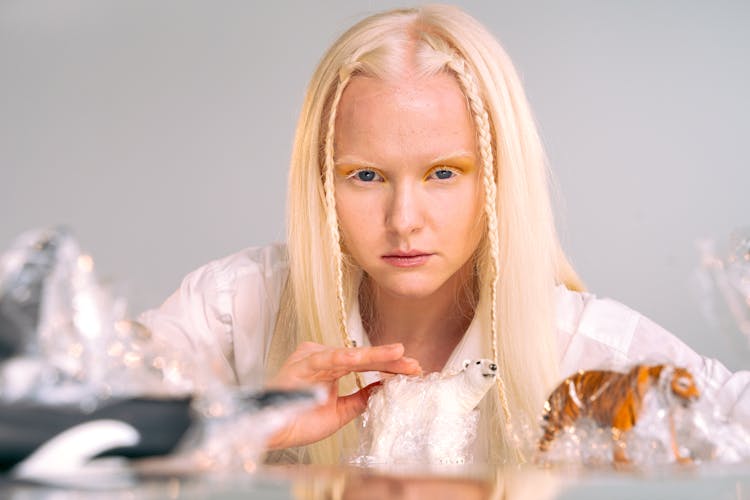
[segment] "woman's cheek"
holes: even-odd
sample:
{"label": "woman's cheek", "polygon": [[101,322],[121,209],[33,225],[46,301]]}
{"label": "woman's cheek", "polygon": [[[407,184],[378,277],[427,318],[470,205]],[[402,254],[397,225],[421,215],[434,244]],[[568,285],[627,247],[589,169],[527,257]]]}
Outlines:
{"label": "woman's cheek", "polygon": [[434,197],[433,209],[432,213],[439,215],[439,219],[443,221],[449,221],[453,226],[463,227],[475,220],[479,210],[475,190],[464,188],[440,193]]}
{"label": "woman's cheek", "polygon": [[350,246],[360,244],[372,239],[376,232],[379,222],[380,212],[380,208],[376,197],[368,193],[360,192],[350,193],[342,193],[337,201],[337,209],[345,240]]}

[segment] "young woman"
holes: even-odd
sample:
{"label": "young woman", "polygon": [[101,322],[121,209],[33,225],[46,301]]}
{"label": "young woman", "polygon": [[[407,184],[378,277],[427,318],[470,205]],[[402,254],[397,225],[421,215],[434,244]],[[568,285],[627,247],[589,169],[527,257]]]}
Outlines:
{"label": "young woman", "polygon": [[668,361],[688,367],[726,412],[745,419],[750,408],[746,374],[732,375],[716,361],[701,358],[673,336],[622,304],[589,296],[559,246],[549,200],[545,157],[522,86],[508,57],[493,37],[475,20],[454,7],[430,6],[373,15],[351,28],[330,48],[311,79],[297,128],[289,176],[288,244],[248,249],[194,271],[159,310],[145,313],[141,319],[157,334],[191,350],[227,383],[256,383],[260,367],[270,376],[269,383],[283,388],[325,383],[331,392],[327,402],[272,438],[271,447],[289,450],[286,459],[336,463],[356,442],[355,428],[345,425],[365,409],[370,385],[381,372],[410,374],[459,369],[464,359],[487,357],[497,361],[500,383],[483,402],[477,459],[495,462],[515,459],[520,444],[511,430],[535,427],[547,394],[569,372],[596,367],[621,368],[645,359]]}

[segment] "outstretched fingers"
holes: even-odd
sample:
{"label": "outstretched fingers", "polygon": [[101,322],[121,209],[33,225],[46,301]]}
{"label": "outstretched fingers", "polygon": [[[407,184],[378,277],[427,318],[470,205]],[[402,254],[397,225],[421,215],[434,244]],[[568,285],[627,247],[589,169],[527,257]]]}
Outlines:
{"label": "outstretched fingers", "polygon": [[299,367],[301,371],[300,375],[304,377],[310,377],[320,380],[329,380],[340,377],[342,372],[347,373],[353,372],[378,371],[411,375],[420,373],[421,369],[418,362],[414,359],[403,356],[403,344],[392,344],[386,346],[333,349],[311,353]]}
{"label": "outstretched fingers", "polygon": [[421,374],[421,368],[417,360],[403,356],[404,348],[401,343],[370,347],[346,348],[335,348],[313,343],[307,342],[300,345],[296,351],[289,357],[278,374],[269,382],[269,386],[281,388],[292,388],[305,386],[314,383],[333,383],[342,377],[354,372],[380,371],[386,373],[410,375]]}
{"label": "outstretched fingers", "polygon": [[371,390],[378,384],[372,384],[353,394],[338,397],[338,379],[353,372],[377,371],[389,373],[411,375],[421,373],[421,367],[415,359],[404,357],[404,348],[402,344],[394,344],[382,346],[351,348],[335,348],[313,343],[303,343],[287,359],[278,374],[268,382],[268,386],[284,389],[310,386],[312,384],[319,384],[329,390],[326,402],[298,416],[287,426],[272,437],[269,446],[276,448],[309,444],[330,435],[365,410]]}

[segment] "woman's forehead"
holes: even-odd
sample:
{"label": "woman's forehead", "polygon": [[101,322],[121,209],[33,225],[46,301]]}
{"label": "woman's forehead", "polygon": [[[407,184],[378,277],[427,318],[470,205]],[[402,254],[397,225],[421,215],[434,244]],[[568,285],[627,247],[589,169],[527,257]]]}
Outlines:
{"label": "woman's forehead", "polygon": [[374,77],[359,75],[352,77],[344,91],[339,106],[339,115],[353,107],[370,106],[380,107],[384,104],[395,103],[405,106],[412,104],[423,104],[427,101],[431,101],[438,105],[449,106],[453,105],[457,108],[466,108],[466,101],[457,79],[452,73],[443,72],[427,76],[418,76],[412,73],[401,72],[399,77],[385,80]]}
{"label": "woman's forehead", "polygon": [[337,164],[346,161],[346,156],[354,156],[372,163],[389,162],[398,157],[407,156],[409,160],[420,161],[449,155],[457,151],[465,151],[473,154],[477,149],[473,122],[465,98],[455,77],[446,73],[426,77],[402,79],[391,81],[359,76],[352,78],[342,96],[337,113],[335,136],[335,153]]}

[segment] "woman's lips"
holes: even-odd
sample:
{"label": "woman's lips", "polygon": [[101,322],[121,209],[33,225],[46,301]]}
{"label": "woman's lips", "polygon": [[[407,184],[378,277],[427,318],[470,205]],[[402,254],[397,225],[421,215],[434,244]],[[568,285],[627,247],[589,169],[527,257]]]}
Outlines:
{"label": "woman's lips", "polygon": [[425,264],[432,254],[418,254],[414,255],[386,255],[381,258],[395,267],[416,267]]}

